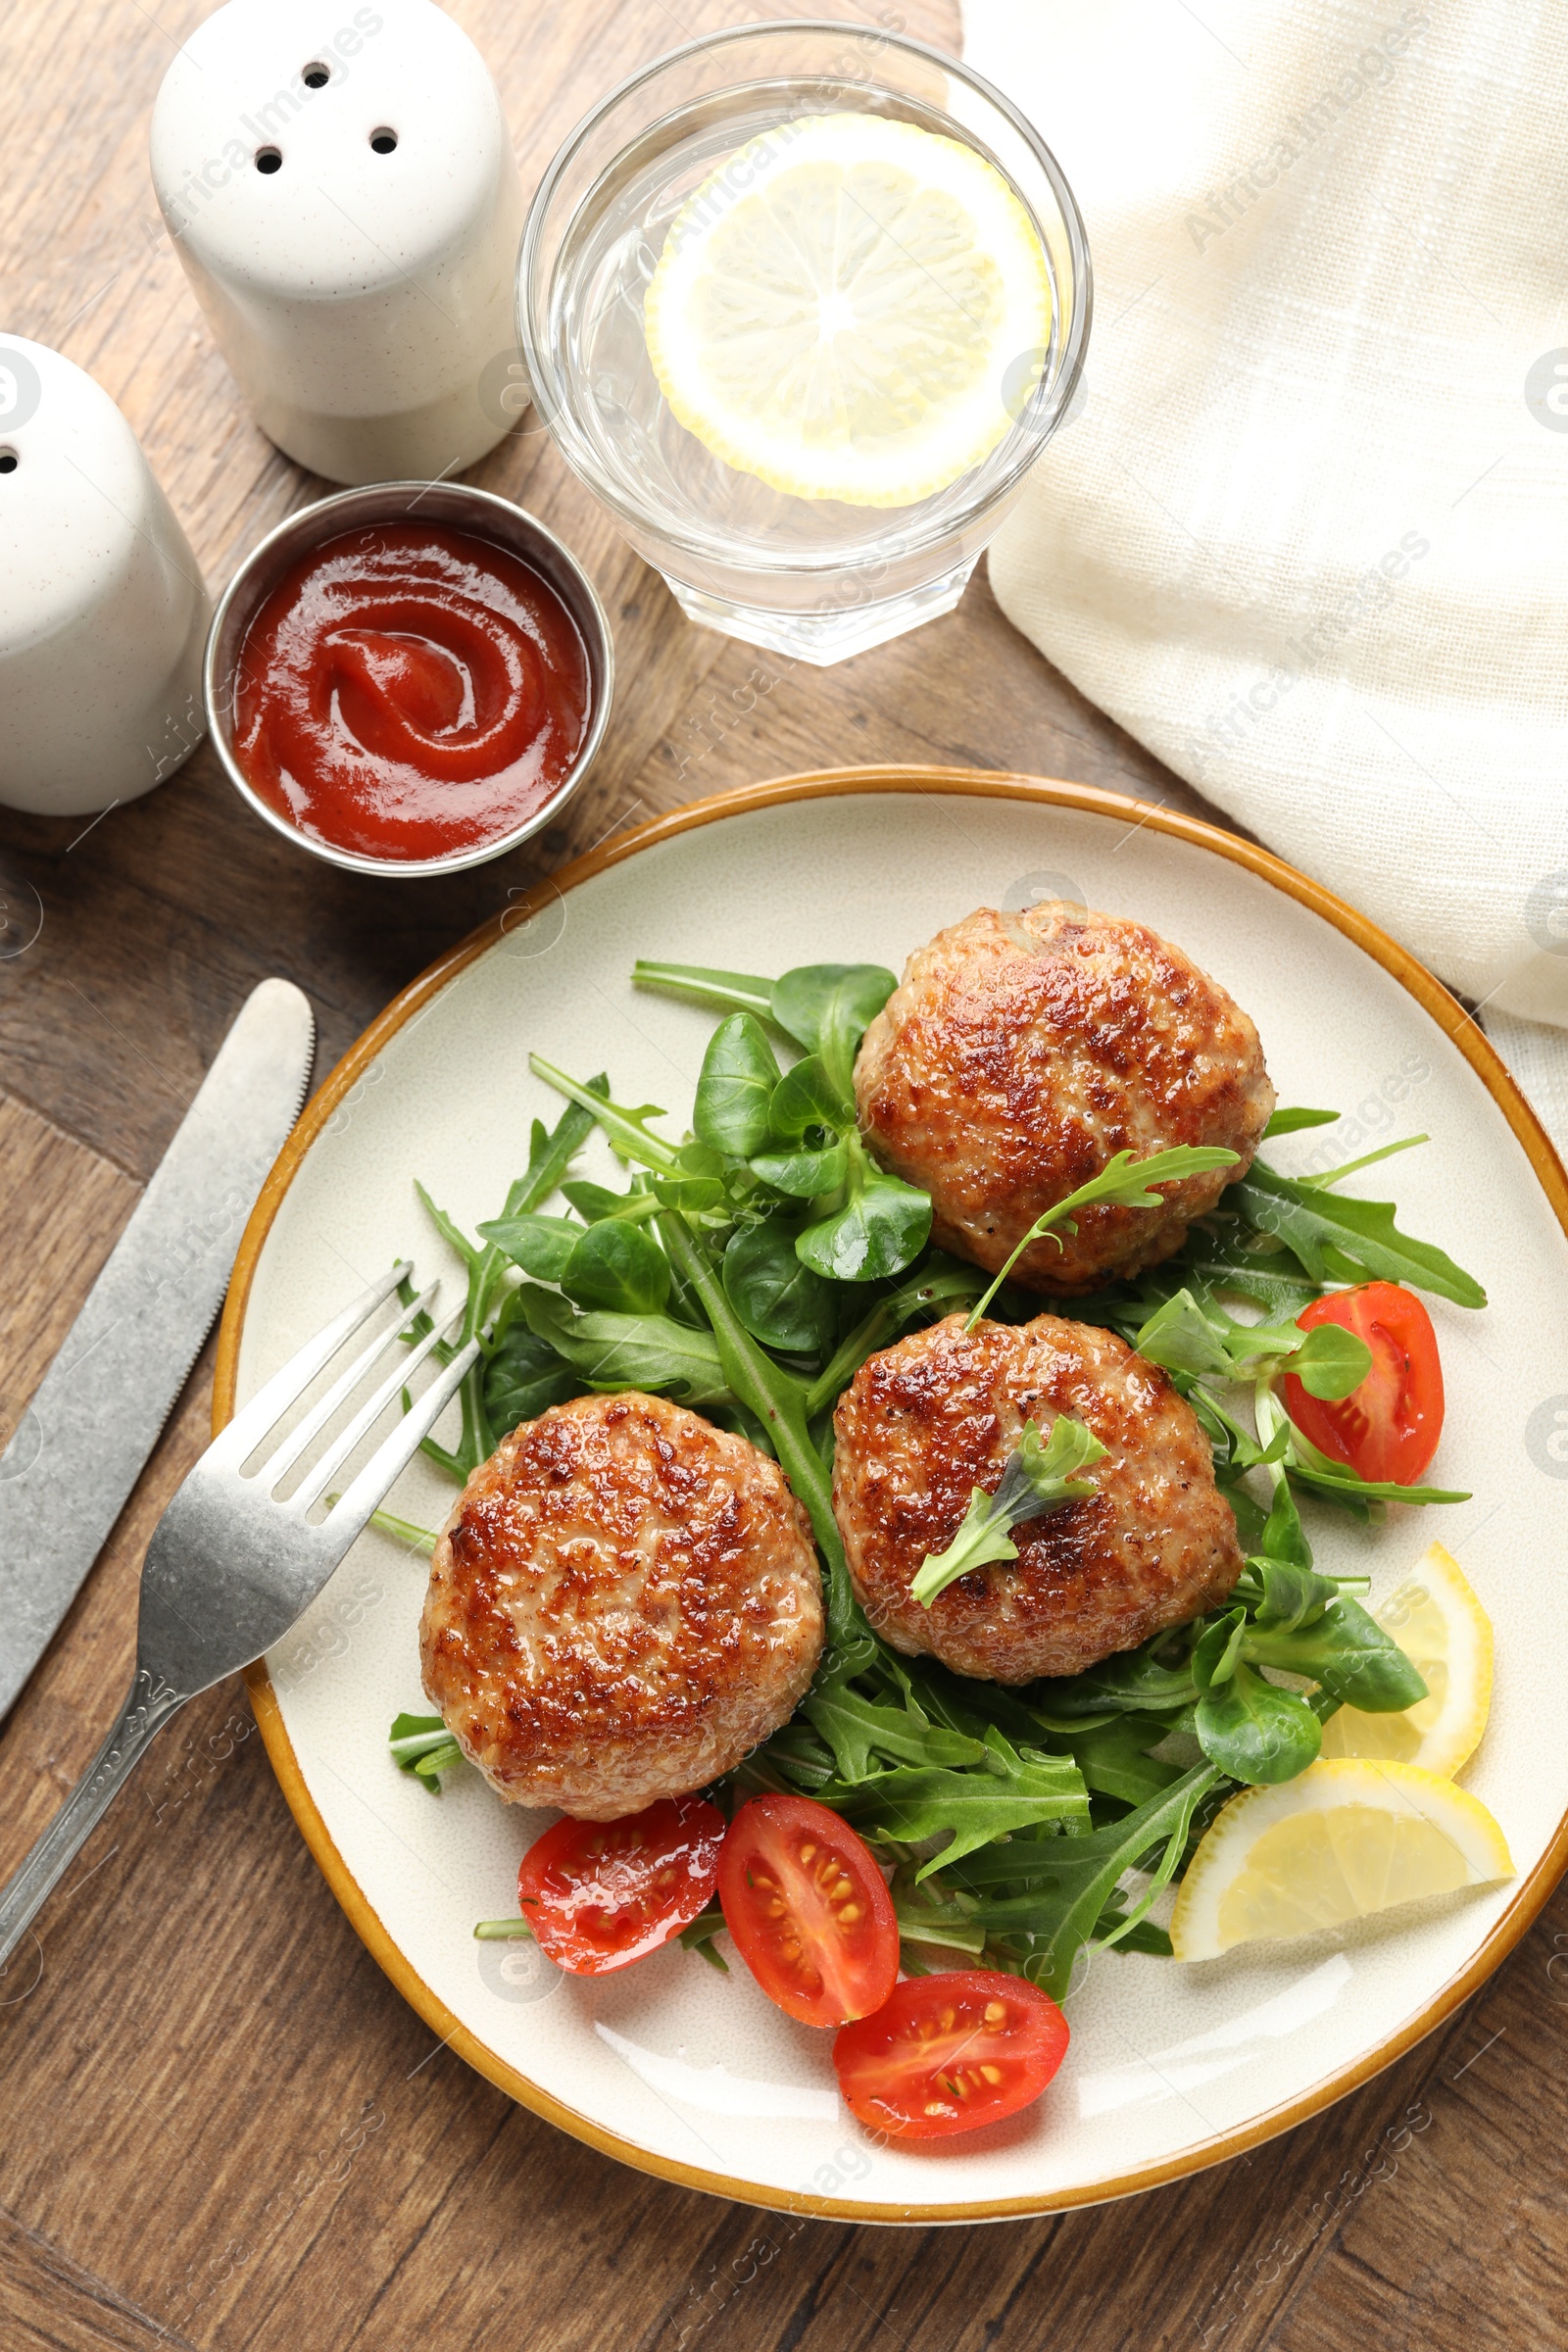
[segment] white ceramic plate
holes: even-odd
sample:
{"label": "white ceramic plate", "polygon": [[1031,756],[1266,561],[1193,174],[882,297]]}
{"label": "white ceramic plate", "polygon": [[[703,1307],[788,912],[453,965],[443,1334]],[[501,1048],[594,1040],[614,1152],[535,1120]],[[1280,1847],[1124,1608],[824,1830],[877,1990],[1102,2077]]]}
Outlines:
{"label": "white ceramic plate", "polygon": [[[1427,1130],[1432,1144],[1358,1182],[1396,1195],[1410,1230],[1439,1242],[1489,1288],[1481,1315],[1431,1301],[1446,1370],[1447,1426],[1433,1476],[1475,1496],[1440,1513],[1401,1508],[1368,1536],[1326,1517],[1312,1529],[1325,1566],[1370,1568],[1377,1593],[1400,1579],[1440,1527],[1494,1617],[1498,1657],[1493,1721],[1465,1781],[1503,1824],[1518,1879],[1300,1944],[1255,1948],[1201,1967],[1104,1954],[1071,1997],[1069,2057],[1042,2102],[1005,2126],[926,2148],[871,2147],[837,2103],[826,2036],[787,2021],[737,1965],[726,1981],[678,1948],[597,1984],[558,1976],[526,1945],[475,1944],[474,1921],[514,1911],[516,1863],[546,1817],[502,1805],[472,1774],[455,1774],[438,1800],[387,1759],[387,1725],[400,1708],[423,1711],[416,1653],[423,1561],[368,1535],[252,1687],[270,1754],[301,1827],[361,1936],[436,2032],[515,2097],[629,2163],[737,2198],[858,2219],[972,2220],[1115,2196],[1229,2156],[1345,2093],[1434,2027],[1522,1935],[1568,1857],[1568,1771],[1556,1697],[1568,1677],[1568,1582],[1562,1574],[1562,1470],[1544,1440],[1557,1405],[1568,1423],[1568,1189],[1548,1146],[1473,1022],[1390,941],[1268,856],[1214,831],[1081,788],[920,769],[795,779],[679,811],[585,860],[425,976],[363,1039],[305,1115],[247,1234],[225,1322],[219,1390],[221,1416],[398,1252],[433,1272],[444,1257],[413,1195],[416,1176],[466,1229],[495,1212],[525,1158],[528,1121],[562,1106],[527,1071],[530,1048],[583,1076],[606,1067],[622,1102],[660,1101],[684,1124],[710,1018],[629,987],[637,955],[764,972],[834,957],[901,964],[913,947],[977,906],[1062,895],[1150,922],[1221,981],[1255,1017],[1281,1100],[1342,1108],[1345,1126],[1272,1147],[1277,1165],[1323,1166],[1397,1134]],[[421,1461],[391,1499],[403,1516],[436,1525],[452,1491]]]}

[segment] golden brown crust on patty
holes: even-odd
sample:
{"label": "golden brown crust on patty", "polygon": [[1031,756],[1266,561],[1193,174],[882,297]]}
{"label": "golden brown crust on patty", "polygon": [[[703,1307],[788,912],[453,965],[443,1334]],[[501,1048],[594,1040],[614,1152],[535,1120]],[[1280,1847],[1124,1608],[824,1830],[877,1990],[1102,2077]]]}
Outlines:
{"label": "golden brown crust on patty", "polygon": [[808,1520],[773,1460],[668,1400],[633,1392],[574,1398],[518,1427],[470,1478],[433,1558],[420,1634],[423,1688],[467,1755],[505,1798],[607,1820],[707,1785],[781,1725],[808,1688],[823,1640],[820,1578]]}
{"label": "golden brown crust on patty", "polygon": [[[833,1502],[857,1593],[876,1630],[901,1651],[933,1654],[958,1673],[1004,1683],[1074,1674],[1221,1602],[1243,1567],[1233,1514],[1215,1488],[1210,1447],[1192,1410],[1161,1373],[1107,1331],[1045,1313],[1018,1328],[983,1320],[967,1337],[956,1313],[869,1358],[837,1405]],[[972,1571],[947,1588],[927,1611],[911,1598],[908,1588],[926,1555],[946,1549],[963,1520],[974,1486],[993,1492],[1028,1419],[1048,1433],[1058,1412],[1082,1421],[1108,1450],[1090,1472],[1098,1492],[1012,1529],[1019,1557]]]}
{"label": "golden brown crust on patty", "polygon": [[1123,1148],[1141,1157],[1177,1145],[1217,1144],[1239,1152],[1242,1164],[1164,1187],[1164,1209],[1093,1206],[1079,1216],[1077,1236],[1034,1243],[1014,1270],[1017,1281],[1054,1297],[1080,1294],[1166,1257],[1250,1160],[1275,1102],[1254,1025],[1219,986],[1146,926],[1053,901],[1019,914],[982,908],[910,956],[901,985],[867,1029],[856,1069],[861,1126],[883,1164],[933,1197],[933,1240],[995,1272],[1041,1212],[1096,1175]]}

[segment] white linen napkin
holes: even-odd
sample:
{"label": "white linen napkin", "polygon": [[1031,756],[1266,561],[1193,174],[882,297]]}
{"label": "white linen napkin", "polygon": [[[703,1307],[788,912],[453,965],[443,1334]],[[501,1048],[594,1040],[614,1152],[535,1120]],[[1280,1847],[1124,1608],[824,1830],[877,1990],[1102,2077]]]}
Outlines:
{"label": "white linen napkin", "polygon": [[1561,1145],[1568,1146],[1568,13],[1550,0],[964,0],[965,57],[1029,115],[1061,162],[1088,222],[1097,292],[1082,406],[1048,447],[989,559],[1002,609],[1082,691],[1243,826],[1362,908],[1473,1002]]}

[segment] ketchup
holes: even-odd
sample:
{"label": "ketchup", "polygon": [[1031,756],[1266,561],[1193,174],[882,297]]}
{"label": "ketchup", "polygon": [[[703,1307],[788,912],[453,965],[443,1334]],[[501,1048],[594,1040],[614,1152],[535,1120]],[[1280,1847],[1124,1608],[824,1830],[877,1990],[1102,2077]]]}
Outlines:
{"label": "ketchup", "polygon": [[589,701],[588,662],[579,633],[557,593],[519,559],[484,539],[437,524],[405,523],[364,529],[325,541],[295,564],[256,614],[240,651],[235,699],[235,756],[254,791],[300,831],[331,846],[387,859],[422,860],[501,837],[541,808],[564,777],[584,737]]}

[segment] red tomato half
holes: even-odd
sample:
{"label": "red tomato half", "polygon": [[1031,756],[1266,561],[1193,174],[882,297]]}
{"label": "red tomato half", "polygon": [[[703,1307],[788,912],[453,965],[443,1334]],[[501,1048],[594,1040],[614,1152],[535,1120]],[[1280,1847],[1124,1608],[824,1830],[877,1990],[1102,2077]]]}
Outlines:
{"label": "red tomato half", "polygon": [[926,2138],[971,2131],[1010,2115],[1037,2099],[1056,2072],[1068,2046],[1068,2026],[1058,2006],[1037,1986],[1009,1974],[978,1970],[937,1974],[901,1983],[881,2010],[847,2027],[836,2036],[833,2055],[842,2094],[858,2122],[898,2137]]}
{"label": "red tomato half", "polygon": [[894,1907],[880,1871],[866,1843],[840,1817],[813,1799],[769,1793],[747,1803],[732,1821],[719,1861],[718,1886],[727,1926],[744,1960],[767,1996],[799,2022],[818,2027],[837,2027],[880,2008],[897,1984],[900,1940]]}
{"label": "red tomato half", "polygon": [[704,1911],[714,1890],[725,1823],[716,1808],[701,1800],[665,1798],[631,1816],[600,1824],[563,1817],[537,1840],[524,1857],[517,1880],[520,1910],[548,1957],[570,1974],[595,1975],[618,1969],[658,1949]]}
{"label": "red tomato half", "polygon": [[1291,1420],[1320,1451],[1370,1481],[1414,1485],[1428,1468],[1439,1444],[1445,1409],[1443,1377],[1436,1334],[1424,1304],[1411,1291],[1386,1282],[1375,1282],[1315,1300],[1297,1320],[1304,1331],[1332,1321],[1359,1336],[1373,1356],[1371,1372],[1349,1396],[1336,1402],[1311,1396],[1295,1376],[1286,1375],[1284,1402]]}

